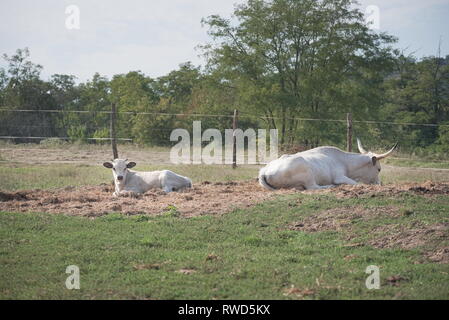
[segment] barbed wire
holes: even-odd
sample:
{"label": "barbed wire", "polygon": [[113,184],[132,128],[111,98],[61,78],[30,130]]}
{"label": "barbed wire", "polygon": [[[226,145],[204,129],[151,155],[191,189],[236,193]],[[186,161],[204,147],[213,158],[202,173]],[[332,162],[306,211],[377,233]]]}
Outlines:
{"label": "barbed wire", "polygon": [[[233,115],[216,114],[178,113],[148,112],[132,111],[118,111],[117,114],[132,115],[141,115],[164,116],[186,117],[223,118],[233,118]],[[237,117],[242,118],[283,120],[281,119],[289,120],[304,121],[325,122],[331,122],[346,123],[347,119],[336,119],[314,118],[286,117],[285,118],[272,116],[266,116],[242,113]],[[352,120],[353,123],[370,124],[398,125],[409,126],[439,127],[449,127],[449,124],[424,123],[406,122],[385,121],[367,120]],[[71,113],[86,114],[90,113],[99,114],[110,114],[113,112],[111,111],[78,110],[40,110],[18,109],[6,109],[2,108],[0,112],[14,112],[56,113]]]}
{"label": "barbed wire", "polygon": [[[135,115],[150,115],[173,116],[183,116],[206,117],[228,117],[232,119],[233,115],[207,114],[197,114],[175,113],[151,112],[129,111],[117,111],[116,114]],[[82,114],[84,113],[107,114],[111,114],[113,111],[105,111],[99,110],[101,111],[89,110],[32,110],[20,109],[14,110],[16,109],[0,109],[0,112],[4,111],[7,112],[31,112],[54,113],[78,113]]]}
{"label": "barbed wire", "polygon": [[[55,132],[64,128],[59,127],[57,128],[53,127],[55,126],[47,125],[21,125],[17,126],[13,125],[3,125],[0,127],[5,128],[12,128],[10,129],[17,128],[55,128]],[[173,129],[165,128],[146,128],[145,131],[160,131],[169,132],[173,131]],[[88,127],[88,129],[99,131],[104,130],[108,130],[109,132],[110,128],[108,127]],[[189,128],[175,128],[178,129],[182,129],[189,130]],[[20,130],[23,131],[28,131],[26,130]]]}
{"label": "barbed wire", "polygon": [[[49,136],[45,137],[27,136],[29,137],[21,136],[0,136],[0,139],[38,139],[42,140],[49,139],[70,140],[93,140],[108,141],[113,139],[111,138],[91,138],[93,137],[87,138],[83,138],[63,137],[57,137]],[[133,139],[129,138],[117,138],[114,140],[123,141],[133,141]]]}

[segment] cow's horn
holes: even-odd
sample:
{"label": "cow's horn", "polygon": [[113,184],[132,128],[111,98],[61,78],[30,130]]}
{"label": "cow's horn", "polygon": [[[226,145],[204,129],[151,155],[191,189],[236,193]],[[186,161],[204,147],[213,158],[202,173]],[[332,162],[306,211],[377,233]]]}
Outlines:
{"label": "cow's horn", "polygon": [[389,151],[385,153],[380,155],[376,155],[377,159],[380,160],[387,157],[388,156],[395,150],[398,144],[399,143],[395,143],[395,144]]}
{"label": "cow's horn", "polygon": [[367,152],[363,147],[359,138],[357,138],[357,142],[358,148],[360,153],[364,154],[368,153]]}

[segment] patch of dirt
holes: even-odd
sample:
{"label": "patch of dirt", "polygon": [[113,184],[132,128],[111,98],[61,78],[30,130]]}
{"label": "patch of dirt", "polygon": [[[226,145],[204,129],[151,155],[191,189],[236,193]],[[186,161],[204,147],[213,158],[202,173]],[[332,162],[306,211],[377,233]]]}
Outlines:
{"label": "patch of dirt", "polygon": [[400,248],[404,249],[421,248],[423,252],[423,256],[430,261],[440,263],[449,263],[449,247],[442,247],[442,241],[449,239],[449,223],[439,223],[430,225],[426,225],[422,223],[414,222],[411,226],[400,224],[392,224],[379,226],[370,232],[374,233],[375,239],[370,241],[368,244],[377,248]]}
{"label": "patch of dirt", "polygon": [[193,269],[189,269],[186,268],[178,270],[175,272],[183,274],[188,275],[192,274],[196,272],[197,271]]}
{"label": "patch of dirt", "polygon": [[[113,186],[107,184],[83,187],[69,187],[53,190],[31,190],[12,192],[0,192],[0,211],[21,212],[41,212],[90,217],[94,218],[114,212],[130,215],[142,214],[149,215],[169,214],[182,217],[190,217],[209,214],[223,214],[237,208],[246,208],[269,199],[277,195],[297,193],[297,189],[270,191],[263,189],[256,180],[234,182],[220,182],[214,183],[205,181],[197,184],[191,189],[167,194],[161,190],[151,190],[137,197],[113,197]],[[372,240],[366,243],[360,243],[355,233],[351,231],[354,222],[385,217],[398,217],[414,213],[391,206],[368,207],[354,206],[321,211],[290,225],[288,229],[308,232],[341,231],[345,239],[352,242],[347,246],[359,246],[370,245],[377,248],[400,248],[407,249],[419,247],[424,249],[424,256],[427,260],[439,263],[449,263],[449,248],[444,240],[449,239],[449,223],[441,223],[430,225],[417,222],[407,224],[393,223],[380,225],[370,230]],[[302,191],[306,194],[325,193],[333,193],[339,198],[362,197],[374,197],[382,195],[395,195],[403,193],[413,193],[428,197],[435,195],[449,195],[449,183],[426,182],[422,184],[413,184],[378,186],[363,185],[349,186],[341,186],[331,189],[308,191]],[[293,206],[300,206],[302,201],[298,200]],[[212,260],[216,257],[211,255],[207,260]]]}
{"label": "patch of dirt", "polygon": [[15,200],[21,201],[23,200],[27,200],[27,196],[26,193],[22,192],[5,193],[0,191],[0,202],[10,201]]}
{"label": "patch of dirt", "polygon": [[294,296],[298,298],[303,298],[307,296],[312,296],[316,293],[314,289],[310,289],[306,288],[307,289],[301,289],[297,288],[293,285],[290,286],[292,287],[286,288],[283,291],[284,296]]}
{"label": "patch of dirt", "polygon": [[349,230],[351,228],[351,224],[358,219],[366,220],[381,217],[396,217],[400,215],[400,212],[397,208],[388,206],[384,206],[380,207],[370,208],[356,207],[338,208],[321,211],[298,222],[296,222],[289,226],[289,229],[310,232],[335,231]]}
{"label": "patch of dirt", "polygon": [[380,236],[370,242],[369,244],[377,248],[398,248],[409,249],[422,246],[442,240],[448,239],[449,235],[449,223],[443,223],[428,225],[416,222],[409,226],[401,224],[392,224],[379,226],[372,230],[371,232]]}
{"label": "patch of dirt", "polygon": [[[445,246],[443,241],[449,239],[449,223],[438,223],[429,225],[416,221],[408,224],[400,223],[383,224],[373,228],[369,231],[373,239],[365,243],[351,243],[346,246],[351,247],[368,245],[378,248],[400,248],[404,249],[421,248],[426,259],[433,262],[442,263],[449,263],[449,247]],[[288,226],[290,230],[309,232],[336,231],[342,232],[343,238],[347,241],[352,241],[357,240],[358,236],[356,232],[353,232],[353,223],[361,220],[366,220],[385,217],[399,217],[404,214],[400,209],[388,206],[368,208],[357,207],[337,208],[318,212]],[[352,256],[347,256],[343,258],[349,260],[353,258]]]}
{"label": "patch of dirt", "polygon": [[403,277],[400,275],[394,275],[392,276],[391,276],[386,279],[386,283],[392,286],[399,286],[401,282],[408,281],[408,279]]}
{"label": "patch of dirt", "polygon": [[174,206],[181,217],[189,217],[207,214],[222,214],[231,211],[236,208],[246,208],[271,198],[276,195],[294,193],[296,190],[282,190],[271,192],[262,188],[254,179],[250,181],[215,183],[203,183],[195,185],[192,189],[167,194],[161,190],[151,190],[137,197],[113,197],[113,186],[104,184],[97,186],[81,187],[77,188],[71,187],[53,190],[34,190],[9,193],[0,191],[0,211],[27,212],[41,212],[91,217],[98,217],[113,212],[118,212],[128,215],[142,214],[157,215],[172,210]]}
{"label": "patch of dirt", "polygon": [[162,265],[157,263],[153,264],[140,264],[134,265],[134,269],[136,270],[140,270],[151,269],[158,270],[160,269]]}
{"label": "patch of dirt", "polygon": [[442,247],[427,253],[424,255],[426,256],[428,260],[439,263],[449,263],[449,247]]}
{"label": "patch of dirt", "polygon": [[374,197],[377,195],[397,195],[403,193],[413,193],[426,196],[439,195],[449,195],[449,183],[439,183],[429,181],[420,184],[416,183],[410,184],[386,185],[387,186],[374,185],[341,185],[334,188],[318,190],[313,190],[303,191],[307,194],[326,193],[331,193],[335,194],[337,198],[347,198],[370,197]]}

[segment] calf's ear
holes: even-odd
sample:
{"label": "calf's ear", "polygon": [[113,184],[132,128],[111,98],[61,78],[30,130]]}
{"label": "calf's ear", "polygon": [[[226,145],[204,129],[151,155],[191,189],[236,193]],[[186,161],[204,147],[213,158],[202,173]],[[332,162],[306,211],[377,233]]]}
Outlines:
{"label": "calf's ear", "polygon": [[132,168],[136,166],[136,163],[134,162],[130,162],[127,164],[127,168]]}
{"label": "calf's ear", "polygon": [[377,157],[375,156],[374,156],[371,158],[373,166],[375,166],[377,161],[378,161]]}
{"label": "calf's ear", "polygon": [[113,168],[113,167],[112,163],[108,162],[104,162],[103,165],[104,167],[109,168]]}

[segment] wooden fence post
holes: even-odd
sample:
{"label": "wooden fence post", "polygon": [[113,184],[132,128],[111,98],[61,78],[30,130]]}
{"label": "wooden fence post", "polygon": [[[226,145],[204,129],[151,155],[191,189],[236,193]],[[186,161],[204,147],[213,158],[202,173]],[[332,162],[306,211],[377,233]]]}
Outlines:
{"label": "wooden fence post", "polygon": [[348,152],[352,152],[352,141],[353,131],[352,133],[353,128],[352,123],[352,115],[351,113],[347,113],[347,150]]}
{"label": "wooden fence post", "polygon": [[233,160],[232,167],[234,170],[237,166],[237,156],[236,152],[237,152],[236,144],[236,140],[235,131],[237,128],[237,122],[238,114],[238,110],[235,109],[234,111],[233,120]]}
{"label": "wooden fence post", "polygon": [[118,153],[116,141],[116,107],[115,103],[112,103],[111,108],[110,127],[110,133],[111,143],[113,155],[113,159],[118,159]]}

